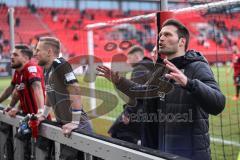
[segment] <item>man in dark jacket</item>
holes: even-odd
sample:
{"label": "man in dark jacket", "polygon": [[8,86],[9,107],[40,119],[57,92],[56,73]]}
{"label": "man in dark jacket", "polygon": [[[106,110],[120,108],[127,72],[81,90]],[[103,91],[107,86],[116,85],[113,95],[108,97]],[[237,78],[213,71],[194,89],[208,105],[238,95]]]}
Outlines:
{"label": "man in dark jacket", "polygon": [[[113,138],[117,138],[126,141],[137,144],[139,142],[141,134],[140,135],[141,129],[141,123],[137,122],[131,122],[128,116],[130,114],[137,113],[138,110],[142,109],[143,102],[140,100],[136,101],[135,99],[129,99],[129,102],[123,106],[124,110],[110,128],[108,132]],[[151,75],[150,73],[153,68],[153,63],[151,59],[147,57],[144,57],[144,50],[142,47],[138,46],[133,46],[128,50],[127,57],[127,63],[131,65],[132,68],[131,79],[133,82],[141,84],[145,84],[150,77]]]}
{"label": "man in dark jacket", "polygon": [[[153,74],[153,79],[159,79],[158,87],[149,83],[150,87],[147,88],[156,88],[156,94],[145,94],[147,95],[151,95],[145,98],[144,109],[149,119],[144,118],[144,129],[142,135],[142,145],[170,153],[196,160],[206,160],[211,159],[210,150],[209,123],[208,119],[209,114],[216,115],[222,112],[225,106],[225,97],[221,92],[214,78],[214,76],[206,60],[200,53],[193,51],[187,51],[189,40],[189,32],[186,27],[176,20],[167,20],[163,25],[159,35],[158,54],[167,56],[163,61],[159,56],[158,63],[163,64],[158,66],[158,68]],[[142,92],[145,88],[146,92],[150,92],[146,87],[135,83],[118,76],[117,72],[114,72],[108,68],[100,65],[97,69],[101,74],[100,75],[105,77],[112,81],[116,86],[120,90],[128,96],[136,96],[133,93],[131,88],[138,88]],[[161,75],[155,74],[157,70],[168,70]]]}

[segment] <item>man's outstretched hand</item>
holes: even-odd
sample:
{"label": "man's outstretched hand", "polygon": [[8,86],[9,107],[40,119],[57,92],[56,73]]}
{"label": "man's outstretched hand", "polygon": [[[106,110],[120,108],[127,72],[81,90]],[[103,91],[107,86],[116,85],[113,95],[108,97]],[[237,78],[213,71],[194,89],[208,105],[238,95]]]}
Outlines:
{"label": "man's outstretched hand", "polygon": [[111,69],[105,66],[99,66],[95,69],[100,73],[97,73],[98,76],[101,76],[106,78],[110,81],[116,84],[119,83],[120,79],[119,73],[117,72],[112,71]]}
{"label": "man's outstretched hand", "polygon": [[166,66],[170,71],[170,73],[165,75],[166,77],[166,78],[175,80],[177,82],[182,86],[185,87],[187,83],[188,79],[187,78],[182,71],[178,69],[175,65],[166,59],[164,59],[164,62]]}

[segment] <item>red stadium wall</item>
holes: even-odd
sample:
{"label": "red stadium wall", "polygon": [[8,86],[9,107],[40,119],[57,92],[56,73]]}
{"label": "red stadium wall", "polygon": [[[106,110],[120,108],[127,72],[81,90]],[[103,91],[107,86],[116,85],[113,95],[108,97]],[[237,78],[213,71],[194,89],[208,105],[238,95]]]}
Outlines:
{"label": "red stadium wall", "polygon": [[[63,42],[63,52],[72,55],[85,55],[88,53],[87,40],[87,32],[83,29],[87,24],[126,17],[126,14],[118,10],[100,10],[88,9],[82,12],[76,9],[69,9],[37,8],[37,14],[31,12],[25,7],[15,7],[15,17],[20,18],[20,23],[19,27],[15,27],[15,35],[17,43],[23,42],[24,43],[35,43],[31,38],[43,35],[53,35],[58,37]],[[230,61],[231,57],[231,53],[230,46],[225,45],[225,36],[221,45],[217,44],[215,40],[207,38],[208,43],[206,47],[199,43],[199,38],[200,32],[196,26],[200,23],[205,24],[209,24],[213,15],[204,17],[199,13],[195,12],[187,15],[176,15],[183,23],[187,25],[191,33],[191,39],[189,49],[195,49],[202,52],[207,58],[211,62],[219,61],[223,62]],[[109,54],[100,46],[104,46],[107,42],[102,38],[105,33],[98,30],[94,43],[97,56],[102,57],[104,61],[111,61],[108,57]],[[234,14],[235,19],[223,16],[222,15],[220,20],[229,32],[234,28],[240,29],[238,20],[240,16],[239,14]],[[5,16],[0,16],[1,21],[0,26],[1,30],[3,30],[5,39],[9,39],[9,29],[7,21],[7,7],[0,7],[0,14]],[[131,11],[127,17],[141,14],[146,14],[146,12],[140,11]],[[54,19],[52,15],[54,11],[58,17]],[[239,44],[240,44],[240,40],[236,39],[231,39]],[[143,28],[139,27],[136,29],[140,30]],[[118,44],[121,42],[117,41],[115,42]],[[152,29],[153,25],[151,25]]]}

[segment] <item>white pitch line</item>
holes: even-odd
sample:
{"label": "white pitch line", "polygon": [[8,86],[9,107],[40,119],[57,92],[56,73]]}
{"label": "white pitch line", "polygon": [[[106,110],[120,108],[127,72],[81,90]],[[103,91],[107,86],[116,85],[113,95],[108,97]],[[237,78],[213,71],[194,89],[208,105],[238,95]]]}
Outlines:
{"label": "white pitch line", "polygon": [[[210,139],[212,142],[223,143],[225,145],[232,145],[238,147],[240,147],[240,143],[234,141],[219,139],[221,138],[210,137]],[[115,121],[117,119],[107,116],[101,116],[100,118],[111,121]]]}
{"label": "white pitch line", "polygon": [[99,118],[111,121],[115,121],[117,119],[112,117],[106,116],[102,116],[100,117]]}
{"label": "white pitch line", "polygon": [[210,140],[213,142],[222,143],[226,145],[232,145],[238,147],[240,147],[240,143],[234,141],[226,140],[225,140],[218,138],[211,137]]}

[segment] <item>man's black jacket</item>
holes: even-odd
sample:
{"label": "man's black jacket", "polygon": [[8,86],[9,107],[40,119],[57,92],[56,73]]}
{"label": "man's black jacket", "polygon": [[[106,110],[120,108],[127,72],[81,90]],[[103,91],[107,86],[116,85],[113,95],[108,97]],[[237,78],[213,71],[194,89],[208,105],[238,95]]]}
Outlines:
{"label": "man's black jacket", "polygon": [[[188,77],[188,81],[186,87],[182,87],[174,81],[169,82],[174,86],[172,90],[164,95],[162,93],[160,97],[145,97],[144,102],[144,113],[147,113],[148,117],[142,118],[143,122],[142,145],[148,147],[161,150],[162,151],[190,158],[196,160],[205,160],[210,159],[210,149],[209,126],[209,114],[216,115],[222,112],[225,106],[225,97],[221,92],[212,72],[205,58],[200,53],[190,50],[183,56],[172,59],[171,62],[177,66]],[[139,85],[123,78],[120,81],[116,86],[122,92],[131,97],[133,94],[129,89]]]}

